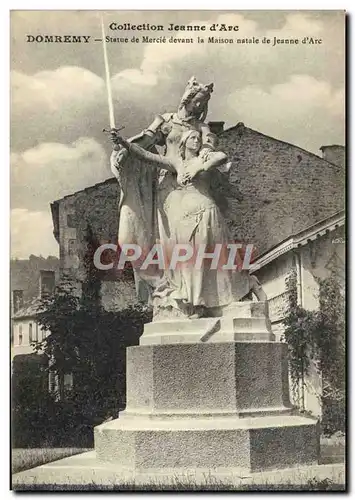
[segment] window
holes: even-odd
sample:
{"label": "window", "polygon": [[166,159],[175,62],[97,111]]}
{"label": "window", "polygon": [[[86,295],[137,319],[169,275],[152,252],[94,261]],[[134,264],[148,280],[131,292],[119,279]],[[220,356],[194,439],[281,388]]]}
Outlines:
{"label": "window", "polygon": [[18,344],[21,345],[22,345],[23,339],[22,324],[20,324],[18,328],[19,329]]}
{"label": "window", "polygon": [[69,390],[73,388],[73,374],[71,373],[66,373],[68,374],[64,374],[63,385],[64,385],[64,389],[65,391]]}
{"label": "window", "polygon": [[55,286],[55,272],[50,270],[40,270],[40,293],[41,297],[42,297],[50,295],[54,292]]}
{"label": "window", "polygon": [[38,332],[38,325],[36,322],[36,328],[35,339],[37,343],[39,341]]}
{"label": "window", "polygon": [[33,341],[33,327],[32,323],[29,323],[29,343],[32,343]]}

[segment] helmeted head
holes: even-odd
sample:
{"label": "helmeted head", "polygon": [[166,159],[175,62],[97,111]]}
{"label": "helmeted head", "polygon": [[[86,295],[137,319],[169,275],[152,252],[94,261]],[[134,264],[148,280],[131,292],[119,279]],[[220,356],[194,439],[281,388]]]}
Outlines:
{"label": "helmeted head", "polygon": [[185,91],[180,102],[179,109],[185,108],[189,114],[194,116],[202,121],[204,121],[207,115],[208,107],[208,102],[210,98],[213,91],[213,83],[206,85],[198,82],[195,77],[191,77],[185,89]]}

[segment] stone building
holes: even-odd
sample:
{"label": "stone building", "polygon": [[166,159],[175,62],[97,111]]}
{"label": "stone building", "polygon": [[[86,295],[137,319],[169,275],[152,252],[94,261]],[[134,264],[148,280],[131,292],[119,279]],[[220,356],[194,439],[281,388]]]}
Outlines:
{"label": "stone building", "polygon": [[[40,309],[41,305],[40,299],[45,296],[54,292],[56,281],[56,272],[52,270],[40,270],[39,275],[39,287],[38,294],[31,300],[23,303],[23,295],[22,290],[13,290],[13,309],[11,318],[12,336],[12,351],[11,356],[13,360],[18,363],[34,363],[35,357],[42,358],[42,356],[36,356],[36,353],[34,349],[33,342],[40,342],[48,336],[49,332],[45,330],[37,323],[36,316]],[[59,386],[62,385],[64,389],[73,387],[73,375],[70,373],[64,375],[61,380],[53,373],[49,371],[48,376],[44,375],[43,376],[50,392],[59,393]],[[37,363],[38,371],[40,366],[45,361],[38,359]],[[41,350],[37,353],[41,355]]]}
{"label": "stone building", "polygon": [[295,269],[297,273],[297,292],[299,305],[309,310],[317,310],[319,306],[318,286],[318,280],[327,278],[334,272],[341,287],[345,292],[345,211],[340,211],[296,234],[292,234],[286,239],[257,258],[251,266],[251,272],[258,277],[268,297],[270,314],[273,326],[273,332],[279,337],[282,333],[282,321],[284,314],[285,280],[291,269]]}
{"label": "stone building", "polygon": [[[103,182],[74,193],[52,203],[51,206],[54,230],[54,235],[59,244],[60,266],[60,273],[70,279],[77,286],[79,293],[87,274],[86,265],[93,248],[104,243],[117,243],[118,225],[118,205],[119,193],[117,181],[114,177]],[[105,309],[111,311],[122,309],[127,305],[136,301],[136,296],[133,275],[127,274],[123,275],[112,270],[99,273],[101,280],[101,297]]]}
{"label": "stone building", "polygon": [[14,348],[14,355],[21,354],[34,353],[30,345],[31,332],[33,339],[37,338],[37,330],[34,319],[36,307],[39,298],[45,293],[53,291],[55,284],[59,277],[59,260],[55,257],[51,257],[45,258],[33,255],[30,255],[29,259],[12,259],[10,263],[10,316],[11,344]]}
{"label": "stone building", "polygon": [[36,316],[38,305],[38,299],[34,299],[31,303],[20,309],[12,316],[13,328],[13,356],[28,354],[33,354],[34,352],[33,348],[30,344],[35,341],[41,342],[46,335],[42,330],[36,321]]}
{"label": "stone building", "polygon": [[31,300],[24,303],[22,290],[13,290],[12,311],[11,317],[13,357],[19,355],[33,354],[34,350],[31,342],[39,342],[43,340],[48,333],[42,330],[36,320],[36,316],[40,303],[40,298],[47,294],[53,293],[55,285],[55,271],[49,270],[41,270],[39,273],[39,287],[38,294]]}
{"label": "stone building", "polygon": [[[308,310],[319,310],[319,281],[332,275],[336,277],[338,282],[345,294],[345,211],[340,211],[296,234],[292,234],[286,239],[257,258],[251,267],[251,272],[256,275],[262,284],[269,301],[269,311],[273,330],[277,340],[281,340],[283,331],[283,319],[285,318],[288,304],[287,299],[286,280],[293,268],[296,272],[297,278],[297,299],[300,306]],[[321,415],[320,397],[322,393],[322,378],[312,364],[309,376],[306,381],[307,388],[304,394],[305,407],[314,414]],[[296,393],[293,400],[297,400],[298,395]]]}
{"label": "stone building", "polygon": [[[211,129],[219,135],[220,149],[226,152],[232,162],[230,179],[238,188],[242,197],[241,201],[230,200],[234,211],[225,215],[235,240],[255,245],[257,255],[261,255],[273,248],[289,237],[344,209],[345,175],[345,164],[329,162],[326,158],[332,150],[331,158],[335,158],[334,147],[341,151],[341,146],[323,147],[324,159],[294,145],[286,143],[253,130],[240,123],[227,130],[223,131],[223,122],[210,122]],[[118,223],[118,204],[119,192],[116,179],[112,178],[54,201],[51,205],[55,239],[59,242],[60,262],[60,272],[72,277],[79,288],[85,279],[85,261],[93,247],[103,243],[117,243]],[[124,278],[113,271],[103,271],[100,276],[102,283],[101,293],[103,303],[108,310],[119,309],[136,300],[132,275]]]}
{"label": "stone building", "polygon": [[10,277],[11,299],[11,313],[13,314],[16,308],[22,307],[22,305],[30,302],[39,295],[41,286],[46,284],[41,282],[41,274],[45,271],[54,271],[55,279],[57,280],[59,276],[59,267],[60,263],[58,257],[50,256],[46,258],[40,256],[30,255],[28,259],[11,259],[10,264]]}
{"label": "stone building", "polygon": [[345,208],[345,165],[332,163],[294,145],[286,143],[253,130],[240,123],[220,134],[220,147],[233,163],[231,175],[232,182],[237,184],[244,200],[237,203],[235,211],[231,217],[231,225],[236,239],[255,245],[257,254],[261,255],[289,237]]}

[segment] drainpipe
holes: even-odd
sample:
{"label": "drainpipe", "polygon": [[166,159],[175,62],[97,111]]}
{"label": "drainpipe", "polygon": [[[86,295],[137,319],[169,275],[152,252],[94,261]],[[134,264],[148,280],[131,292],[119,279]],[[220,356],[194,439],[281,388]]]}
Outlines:
{"label": "drainpipe", "polygon": [[303,302],[302,279],[302,263],[301,250],[297,249],[295,253],[296,272],[297,280],[297,302],[302,308]]}
{"label": "drainpipe", "polygon": [[[297,304],[302,307],[303,306],[302,273],[302,260],[301,249],[297,249],[295,253],[296,272],[297,280]],[[305,387],[304,376],[302,376],[301,384],[299,387],[299,403],[301,411],[305,411]]]}

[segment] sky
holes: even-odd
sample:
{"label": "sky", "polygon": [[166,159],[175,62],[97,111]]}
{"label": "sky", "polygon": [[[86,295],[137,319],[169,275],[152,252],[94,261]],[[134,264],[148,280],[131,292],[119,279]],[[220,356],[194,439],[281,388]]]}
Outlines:
{"label": "sky", "polygon": [[[107,43],[116,125],[125,127],[123,134],[128,137],[139,132],[152,122],[156,114],[175,111],[188,80],[193,75],[202,83],[215,83],[207,120],[224,121],[226,129],[240,122],[267,135],[295,144],[318,155],[320,146],[328,144],[345,144],[345,45],[343,12],[329,11],[195,11],[107,11],[102,14],[107,35],[114,37],[171,36],[195,39],[193,44],[131,43]],[[109,120],[102,43],[92,41],[100,36],[100,13],[96,11],[13,11],[11,17],[11,68],[10,75],[11,97],[11,256],[25,259],[31,254],[47,256],[60,254],[54,236],[49,203],[112,176],[109,166],[110,142],[101,129],[109,127]],[[254,44],[197,44],[197,35],[206,39],[212,35],[226,38],[275,37],[280,39],[312,37],[322,40],[321,44],[278,45]],[[138,24],[206,25],[207,31],[196,33],[187,32],[115,31],[108,29],[111,22]],[[91,35],[91,43],[27,43],[27,35]],[[207,30],[213,23],[239,26],[239,32],[216,33]]]}

